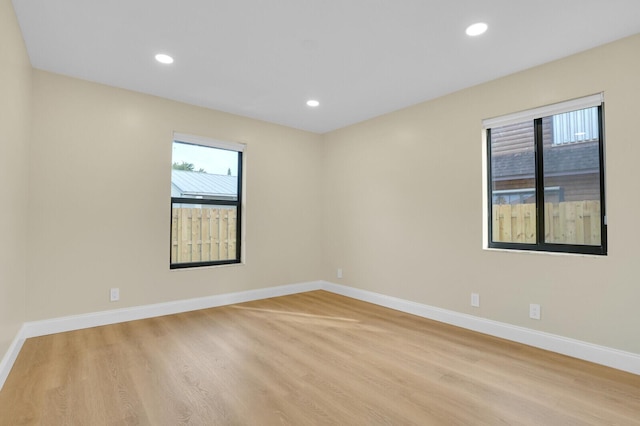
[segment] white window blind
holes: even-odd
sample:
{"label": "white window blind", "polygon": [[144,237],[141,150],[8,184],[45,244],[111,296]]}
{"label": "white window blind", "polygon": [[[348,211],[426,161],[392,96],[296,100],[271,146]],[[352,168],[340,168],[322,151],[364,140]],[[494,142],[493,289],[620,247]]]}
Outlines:
{"label": "white window blind", "polygon": [[598,93],[598,94],[541,107],[509,114],[502,116],[486,119],[483,120],[483,127],[486,129],[504,126],[519,123],[557,114],[589,108],[601,105],[604,101],[604,93]]}
{"label": "white window blind", "polygon": [[200,136],[186,134],[174,132],[173,136],[173,140],[177,142],[181,142],[191,144],[207,146],[222,149],[239,152],[243,152],[247,145],[235,142],[223,141],[216,140]]}

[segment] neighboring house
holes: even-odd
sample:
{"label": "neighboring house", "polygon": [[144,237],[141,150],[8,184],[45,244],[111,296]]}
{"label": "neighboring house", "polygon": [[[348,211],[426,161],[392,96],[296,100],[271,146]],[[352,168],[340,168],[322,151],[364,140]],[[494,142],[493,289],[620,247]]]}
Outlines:
{"label": "neighboring house", "polygon": [[[592,124],[593,118],[590,109],[543,118],[543,142],[546,148],[544,153],[545,198],[546,202],[596,200],[600,199],[598,127]],[[535,202],[534,181],[535,168],[533,138],[533,121],[505,126],[492,135],[492,162],[493,204],[514,204]]]}
{"label": "neighboring house", "polygon": [[211,199],[222,200],[233,200],[237,199],[237,177],[235,176],[210,174],[203,172],[186,171],[173,169],[171,181],[171,197],[181,197]]}

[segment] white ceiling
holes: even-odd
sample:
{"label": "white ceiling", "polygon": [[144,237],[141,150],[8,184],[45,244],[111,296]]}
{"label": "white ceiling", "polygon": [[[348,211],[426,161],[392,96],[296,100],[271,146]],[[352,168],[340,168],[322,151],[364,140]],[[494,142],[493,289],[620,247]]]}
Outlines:
{"label": "white ceiling", "polygon": [[[330,131],[640,32],[640,0],[230,0],[12,0],[33,67],[319,133]],[[465,27],[480,20],[489,24],[489,32],[474,39],[465,35]],[[174,56],[174,65],[159,65],[153,58],[160,51]],[[322,102],[318,108],[307,107],[305,101],[312,97]]]}

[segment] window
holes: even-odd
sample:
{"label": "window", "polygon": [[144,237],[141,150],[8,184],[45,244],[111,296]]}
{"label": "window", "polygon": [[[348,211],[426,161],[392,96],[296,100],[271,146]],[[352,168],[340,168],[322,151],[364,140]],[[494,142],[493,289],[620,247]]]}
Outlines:
{"label": "window", "polygon": [[204,138],[175,133],[173,143],[171,178],[171,204],[170,265],[171,269],[237,263],[241,261],[242,172],[243,144],[216,141]]}
{"label": "window", "polygon": [[499,248],[606,255],[607,251],[604,179],[603,95],[592,96],[483,121],[487,136],[488,204],[488,247]]}

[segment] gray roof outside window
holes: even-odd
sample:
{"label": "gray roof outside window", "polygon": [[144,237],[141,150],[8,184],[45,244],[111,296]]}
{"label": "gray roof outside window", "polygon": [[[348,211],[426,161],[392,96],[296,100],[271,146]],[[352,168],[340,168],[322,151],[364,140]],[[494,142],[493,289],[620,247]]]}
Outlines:
{"label": "gray roof outside window", "polygon": [[220,175],[197,172],[178,170],[172,170],[171,187],[171,197],[196,197],[222,199],[227,199],[231,200],[237,198],[237,176]]}

